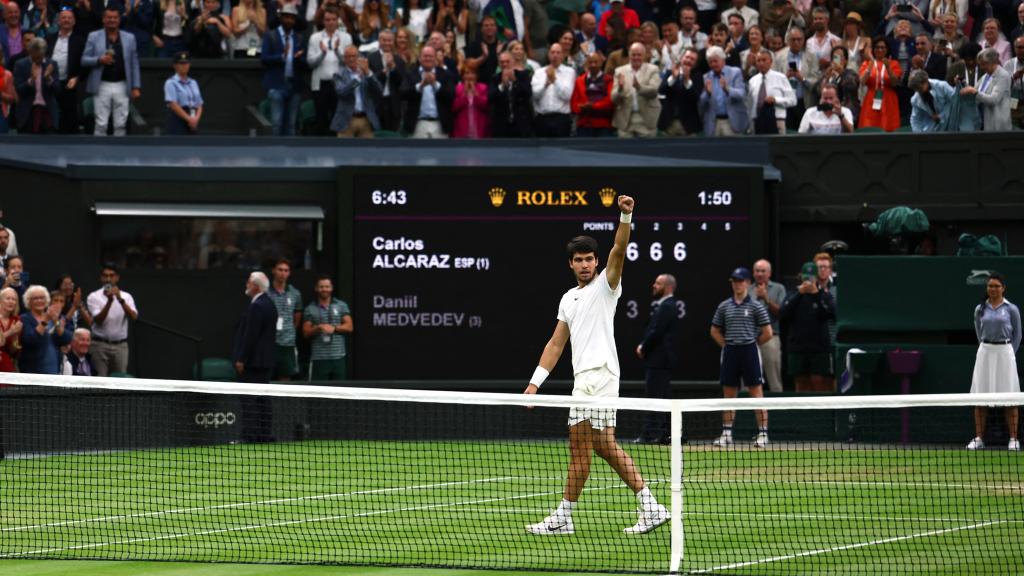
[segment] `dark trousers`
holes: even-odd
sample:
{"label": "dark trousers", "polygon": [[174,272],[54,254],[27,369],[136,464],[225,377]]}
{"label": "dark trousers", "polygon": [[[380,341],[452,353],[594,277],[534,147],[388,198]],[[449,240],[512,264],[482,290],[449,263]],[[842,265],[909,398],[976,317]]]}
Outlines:
{"label": "dark trousers", "polygon": [[787,129],[795,131],[798,130],[806,109],[802,98],[797,97],[797,105],[787,109],[786,125]]}
{"label": "dark trousers", "polygon": [[77,92],[77,88],[70,90],[66,88],[66,82],[64,82],[56,95],[57,100],[60,112],[59,125],[59,132],[63,134],[75,134],[79,132],[80,117],[79,116],[79,100]]}
{"label": "dark trousers", "polygon": [[[651,398],[658,398],[667,399],[671,397],[671,370],[667,368],[657,368],[647,367],[646,372],[646,397]],[[670,414],[661,412],[648,412],[646,417],[642,435],[645,439],[659,441],[670,438]]]}
{"label": "dark trousers", "polygon": [[389,96],[380,99],[378,111],[378,116],[381,130],[396,132],[401,131],[401,101],[393,96]]}
{"label": "dark trousers", "polygon": [[330,129],[330,125],[336,106],[337,98],[333,82],[329,80],[321,80],[319,89],[316,93],[314,103],[316,114],[316,135],[322,136],[327,135],[333,135]]}
{"label": "dark trousers", "polygon": [[[272,429],[272,414],[270,398],[261,396],[247,395],[241,398],[242,440],[246,442],[273,442]],[[239,382],[265,384],[270,382],[271,369],[253,369],[247,368],[239,378]]]}
{"label": "dark trousers", "polygon": [[555,137],[560,138],[570,136],[572,123],[571,115],[567,114],[553,113],[538,115],[535,118],[535,136],[543,138],[550,138]]}

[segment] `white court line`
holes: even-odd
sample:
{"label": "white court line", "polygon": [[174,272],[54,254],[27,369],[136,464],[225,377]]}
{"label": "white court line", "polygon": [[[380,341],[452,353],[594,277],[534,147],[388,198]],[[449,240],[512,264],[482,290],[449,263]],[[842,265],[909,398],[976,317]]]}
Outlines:
{"label": "white court line", "polygon": [[4,528],[0,528],[0,532],[13,532],[52,527],[58,527],[91,523],[122,520],[134,518],[153,517],[221,509],[226,509],[266,505],[272,505],[293,502],[330,499],[405,491],[425,490],[430,489],[473,484],[505,481],[516,477],[494,477],[480,479],[378,489],[277,499],[174,509],[142,513],[98,517],[83,519]]}
{"label": "white court line", "polygon": [[866,542],[807,551],[799,553],[773,557],[752,561],[717,566],[707,569],[688,572],[692,574],[702,574],[788,560],[793,559],[872,546],[897,542],[967,530],[975,529],[1007,523],[1006,520],[979,523],[971,525],[919,533],[904,536],[894,537]]}
{"label": "white court line", "polygon": [[[953,488],[968,489],[1009,490],[1024,490],[1024,482],[1016,484],[984,484],[958,483],[880,481],[804,480],[771,479],[767,477],[759,478],[744,478],[726,479],[711,477],[691,477],[683,477],[683,483],[704,486],[719,484],[731,484],[780,485],[788,484],[797,485],[856,486],[873,486],[887,488],[924,488],[947,489]],[[531,481],[552,480],[564,481],[564,477],[537,477],[516,476],[508,478],[515,480],[527,480]],[[669,478],[657,478],[660,483],[669,483]],[[599,480],[617,480],[617,477],[604,477]]]}
{"label": "white court line", "polygon": [[[561,490],[553,492],[542,492],[516,496],[447,503],[389,509],[341,515],[337,515],[276,522],[202,531],[193,533],[180,533],[144,538],[138,538],[114,541],[2,554],[0,558],[8,558],[35,555],[74,550],[88,549],[127,544],[185,538],[223,533],[262,529],[316,522],[322,522],[374,516],[395,513],[488,503],[562,494]],[[584,488],[584,491],[597,491],[620,488],[622,484],[616,483],[615,485],[597,488]]]}

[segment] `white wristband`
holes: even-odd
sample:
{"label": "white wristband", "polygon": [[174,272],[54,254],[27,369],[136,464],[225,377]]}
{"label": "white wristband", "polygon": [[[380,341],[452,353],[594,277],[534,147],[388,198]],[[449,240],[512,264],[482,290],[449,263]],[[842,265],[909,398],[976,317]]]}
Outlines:
{"label": "white wristband", "polygon": [[549,375],[549,371],[538,365],[533,375],[531,378],[529,383],[538,387],[539,388],[544,382]]}
{"label": "white wristband", "polygon": [[632,219],[632,213],[620,213],[620,223],[630,224]]}

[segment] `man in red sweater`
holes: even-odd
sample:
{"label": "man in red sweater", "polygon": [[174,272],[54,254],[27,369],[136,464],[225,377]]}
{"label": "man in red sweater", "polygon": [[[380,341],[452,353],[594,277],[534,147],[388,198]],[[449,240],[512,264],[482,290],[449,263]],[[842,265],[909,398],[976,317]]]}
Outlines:
{"label": "man in red sweater", "polygon": [[617,15],[622,18],[626,30],[640,27],[640,21],[637,12],[624,6],[623,0],[611,0],[611,9],[605,12],[601,18],[598,29],[598,33],[608,39],[607,30],[607,23],[608,19]]}
{"label": "man in red sweater", "polygon": [[611,125],[614,108],[611,98],[613,79],[610,75],[604,73],[604,57],[602,53],[596,52],[588,56],[586,63],[586,73],[577,78],[571,101],[572,112],[577,116],[577,124],[576,137],[606,137],[615,135]]}

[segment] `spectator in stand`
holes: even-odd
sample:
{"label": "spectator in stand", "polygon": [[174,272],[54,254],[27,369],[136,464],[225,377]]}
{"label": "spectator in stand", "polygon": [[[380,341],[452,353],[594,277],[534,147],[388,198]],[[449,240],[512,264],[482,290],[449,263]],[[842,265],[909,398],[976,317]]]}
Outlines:
{"label": "spectator in stand", "polygon": [[912,36],[925,31],[930,31],[931,26],[924,14],[928,11],[929,0],[883,0],[883,11],[885,23],[884,35],[891,35],[899,21],[906,21],[910,23]]}
{"label": "spectator in stand", "polygon": [[27,288],[23,297],[23,302],[27,311],[21,315],[20,353],[18,361],[19,371],[26,373],[49,374],[59,374],[61,367],[59,349],[71,342],[71,333],[65,330],[65,321],[61,315],[59,306],[51,304],[49,292],[42,285],[32,285]]}
{"label": "spectator in stand", "polygon": [[525,71],[531,79],[534,72],[542,68],[541,64],[527,57],[527,53],[522,43],[517,40],[513,40],[507,44],[506,51],[511,54],[514,68],[520,71]]}
{"label": "spectator in stand", "polygon": [[61,133],[73,134],[78,132],[79,120],[77,91],[82,71],[81,61],[85,45],[85,37],[75,32],[75,18],[74,11],[70,9],[63,9],[57,15],[58,31],[47,37],[48,57],[55,62],[59,75],[56,96],[59,111],[58,118],[58,128]]}
{"label": "spectator in stand", "polygon": [[749,44],[749,48],[740,52],[740,57],[741,67],[744,72],[745,78],[749,78],[758,73],[757,64],[757,56],[761,53],[767,53],[771,61],[775,57],[764,45],[764,40],[762,31],[760,27],[756,25],[750,28],[747,33],[747,37]]}
{"label": "spectator in stand", "polygon": [[488,94],[488,85],[478,82],[476,67],[470,63],[464,63],[462,71],[462,81],[456,87],[455,98],[453,104],[454,124],[452,134],[452,138],[460,138],[477,139],[490,137]]}
{"label": "spectator in stand", "polygon": [[724,10],[721,14],[720,19],[723,24],[728,24],[728,18],[733,14],[737,14],[742,17],[747,28],[758,25],[759,23],[759,11],[749,7],[747,0],[731,0],[731,8]]}
{"label": "spectator in stand", "polygon": [[73,330],[82,327],[87,327],[91,325],[92,319],[90,315],[83,299],[81,287],[76,286],[70,274],[62,274],[57,282],[56,287],[65,297],[65,304],[62,310],[62,314],[66,319],[66,326]]}
{"label": "spectator in stand", "polygon": [[818,268],[812,263],[805,263],[801,273],[801,285],[787,296],[781,307],[780,316],[788,324],[788,373],[795,378],[795,392],[828,392],[832,390],[832,358],[830,354],[831,345],[828,323],[835,318],[835,305],[832,295],[827,291],[820,288],[816,277]]}
{"label": "spectator in stand", "polygon": [[923,69],[911,71],[908,80],[908,87],[915,92],[911,100],[911,111],[910,124],[913,132],[934,132],[947,130],[948,118],[956,92],[945,80],[931,80]]}
{"label": "spectator in stand", "polygon": [[[72,336],[69,352],[65,355],[71,367],[71,375],[78,376],[92,376],[96,373],[93,366],[92,357],[89,351],[91,344],[91,334],[89,330],[85,328],[72,329]],[[71,329],[66,327],[66,330]]]}
{"label": "spectator in stand", "polygon": [[138,54],[142,57],[152,57],[154,50],[154,46],[152,33],[154,26],[156,7],[153,0],[124,0],[124,11],[122,17],[122,29],[134,35],[136,39]]}
{"label": "spectator in stand", "polygon": [[131,294],[121,290],[118,284],[120,277],[116,267],[109,263],[102,268],[100,277],[101,287],[88,295],[86,302],[93,320],[92,329],[94,357],[97,375],[104,376],[114,372],[126,372],[129,358],[128,333],[128,320],[138,320],[138,309]]}
{"label": "spectator in stand", "polygon": [[609,19],[617,17],[622,19],[626,29],[636,28],[640,27],[641,23],[638,14],[633,10],[624,6],[623,0],[610,0],[610,9],[601,16],[598,26],[598,34],[609,39],[607,28]]}
{"label": "spectator in stand", "polygon": [[787,116],[787,129],[797,129],[803,117],[804,111],[815,104],[812,88],[818,81],[820,77],[820,66],[814,55],[805,49],[805,37],[803,31],[798,28],[792,28],[787,35],[787,47],[775,53],[773,69],[778,72],[785,74],[794,90],[797,100],[796,105],[788,109]]}
{"label": "spectator in stand", "polygon": [[368,60],[371,71],[376,77],[382,88],[382,94],[377,112],[381,129],[396,132],[400,129],[401,119],[401,101],[400,90],[406,67],[406,62],[395,52],[394,39],[394,33],[389,30],[383,30],[378,37],[378,50],[369,54]]}
{"label": "spectator in stand", "polygon": [[401,88],[401,93],[406,105],[404,129],[411,132],[413,138],[446,138],[452,128],[451,105],[454,99],[456,79],[450,76],[437,66],[435,49],[426,45],[420,53],[419,66],[410,68],[407,72]]}
{"label": "spectator in stand", "polygon": [[665,96],[662,109],[668,108],[669,112],[662,116],[664,124],[662,128],[669,136],[694,135],[702,131],[702,122],[699,110],[699,103],[703,87],[697,66],[698,52],[693,46],[685,48],[680,61],[662,80],[659,93]]}
{"label": "spectator in stand", "polygon": [[303,336],[311,341],[309,381],[347,380],[346,351],[346,335],[352,334],[354,325],[348,304],[333,296],[333,282],[328,276],[320,276],[315,286],[316,300],[307,306],[303,315]]}
{"label": "spectator in stand", "polygon": [[113,116],[113,135],[125,136],[131,98],[138,99],[141,95],[141,77],[134,35],[119,31],[121,16],[115,5],[103,11],[103,29],[90,33],[82,58],[82,67],[90,70],[86,90],[93,98],[95,117],[94,135],[105,136]]}
{"label": "spectator in stand", "polygon": [[499,54],[499,71],[489,87],[488,99],[491,110],[491,124],[493,137],[531,137],[533,125],[531,75],[524,70],[516,69],[511,52],[507,51]]}
{"label": "spectator in stand", "polygon": [[605,65],[605,74],[614,75],[614,70],[621,66],[629,63],[629,47],[640,40],[641,32],[639,28],[634,28],[625,31],[625,40],[619,48],[612,51],[609,55]]}
{"label": "spectator in stand", "polygon": [[17,293],[19,298],[23,297],[25,291],[30,284],[31,281],[29,272],[24,271],[24,265],[21,256],[16,255],[6,258],[5,263],[3,288],[12,287]]}
{"label": "spectator in stand", "polygon": [[394,46],[395,52],[407,65],[414,66],[418,61],[418,53],[417,46],[410,31],[403,27],[395,31],[395,39]]}
{"label": "spectator in stand", "polygon": [[3,24],[0,28],[0,48],[3,52],[4,58],[8,68],[13,68],[12,59],[22,53],[24,49],[22,34],[22,16],[20,6],[16,1],[8,1],[3,7]]}
{"label": "spectator in stand", "polygon": [[14,81],[18,95],[18,105],[16,109],[16,126],[20,134],[47,134],[55,131],[59,114],[56,96],[59,85],[59,72],[55,63],[46,57],[47,46],[46,41],[36,37],[28,47],[28,57],[19,61],[14,70]]}
{"label": "spectator in stand", "polygon": [[682,43],[684,48],[691,46],[700,51],[707,47],[708,37],[706,33],[700,31],[697,22],[697,13],[695,8],[691,6],[684,6],[679,13],[679,20],[680,24],[679,39]]}
{"label": "spectator in stand", "polygon": [[229,15],[222,12],[220,0],[202,0],[202,9],[194,12],[191,18],[191,31],[188,44],[190,53],[199,58],[219,59],[224,57],[228,50],[228,40],[233,37],[231,20]]}
{"label": "spectator in stand", "polygon": [[599,52],[606,54],[608,50],[608,40],[604,36],[597,33],[598,22],[594,14],[585,12],[579,16],[579,24],[580,28],[577,32],[577,42],[584,54],[588,55],[594,52]]}
{"label": "spectator in stand", "polygon": [[968,0],[930,0],[929,7],[927,14],[929,18],[929,23],[937,30],[944,28],[944,20],[947,15],[951,15],[957,18],[956,24],[956,28],[961,29],[965,26],[969,11]]}
{"label": "spectator in stand", "polygon": [[707,61],[707,51],[712,47],[718,47],[722,49],[726,56],[725,64],[728,66],[741,68],[740,52],[732,51],[728,50],[729,34],[728,27],[716,21],[712,27],[707,47],[699,52],[698,64],[698,68],[702,74],[706,73],[710,68]]}
{"label": "spectator in stand", "polygon": [[815,9],[820,8],[825,10],[829,19],[828,30],[834,35],[838,37],[842,34],[844,21],[842,13],[835,5],[834,0],[812,0],[810,7],[804,13],[805,19],[813,21],[813,14]]}
{"label": "spectator in stand", "polygon": [[936,31],[933,37],[938,47],[937,50],[947,58],[947,68],[960,59],[960,53],[964,45],[970,41],[966,37],[958,28],[956,14],[947,14],[942,17],[942,25],[940,29]]}
{"label": "spectator in stand", "polygon": [[155,24],[153,36],[153,43],[156,48],[156,56],[162,58],[168,58],[187,49],[186,36],[188,20],[186,0],[160,0],[155,18]]}
{"label": "spectator in stand", "polygon": [[413,37],[409,38],[411,42],[423,42],[429,33],[429,28],[428,24],[431,10],[429,7],[423,7],[421,0],[404,0],[400,9],[401,21],[401,26],[409,31]]}
{"label": "spectator in stand", "polygon": [[[575,32],[565,27],[558,36],[557,40],[562,46],[563,52],[566,56],[565,61],[565,65],[571,67],[577,75],[581,74],[585,68],[586,55],[581,51],[576,39]],[[657,53],[660,59],[660,46]],[[655,26],[655,39],[657,36],[657,31]]]}
{"label": "spectator in stand", "polygon": [[[562,26],[558,23],[553,23],[546,8],[550,4],[546,1],[536,0],[521,0],[520,4],[522,5],[525,33],[518,35],[522,40],[531,58],[542,60],[546,57],[546,48],[549,44],[548,37],[553,26]],[[506,38],[509,43],[516,37]],[[552,13],[559,9],[552,6]],[[595,19],[594,29],[596,33],[596,20]]]}
{"label": "spectator in stand", "polygon": [[497,69],[497,56],[504,48],[505,42],[499,38],[497,21],[494,17],[487,15],[481,21],[479,42],[471,43],[466,47],[465,52],[467,61],[475,66],[484,84],[489,82]]}
{"label": "spectator in stand", "polygon": [[850,133],[854,131],[854,120],[852,111],[848,108],[841,105],[835,87],[831,85],[824,85],[821,91],[821,99],[818,105],[805,111],[798,130],[802,134],[831,134]]}
{"label": "spectator in stand", "polygon": [[884,37],[878,36],[873,39],[872,58],[862,64],[860,71],[860,83],[867,88],[861,106],[858,124],[859,128],[870,127],[877,127],[889,132],[897,130],[900,126],[900,117],[899,100],[895,87],[899,85],[902,77],[902,70],[898,62],[890,58],[888,43]]}
{"label": "spectator in stand", "polygon": [[376,111],[382,94],[382,87],[378,79],[370,71],[368,60],[362,56],[354,45],[348,45],[344,52],[344,65],[334,74],[334,89],[337,96],[337,104],[330,126],[331,130],[339,137],[373,138],[375,131],[381,129]]}
{"label": "spectator in stand", "polygon": [[719,46],[713,46],[707,49],[707,59],[710,70],[704,74],[704,92],[700,95],[699,108],[703,117],[705,136],[735,136],[746,133],[749,125],[749,118],[746,107],[746,88],[742,72],[739,68],[725,65],[725,52]]}
{"label": "spectator in stand", "polygon": [[679,38],[679,28],[677,22],[669,20],[661,24],[661,53],[660,60],[662,68],[662,72],[667,72],[680,61],[683,51],[685,47]]}
{"label": "spectator in stand", "polygon": [[1016,25],[1011,32],[1009,39],[1011,42],[1015,42],[1017,38],[1024,36],[1024,2],[1017,5],[1016,12],[1017,17],[1016,21]]}
{"label": "spectator in stand", "polygon": [[824,86],[831,85],[835,87],[841,105],[851,110],[855,122],[858,116],[860,108],[859,95],[859,81],[856,71],[849,68],[847,58],[848,54],[846,47],[841,45],[833,48],[831,63],[828,69],[822,72],[822,76],[818,84],[814,86],[815,99],[820,101],[821,90]]}
{"label": "spectator in stand", "polygon": [[730,16],[727,25],[728,32],[727,41],[725,47],[727,55],[734,59],[738,66],[740,61],[739,56],[750,47],[747,38],[747,33],[744,21],[741,15],[736,14]]}
{"label": "spectator in stand", "polygon": [[661,81],[657,65],[645,62],[646,50],[642,43],[634,43],[630,49],[630,63],[616,69],[612,89],[612,99],[615,108],[612,122],[620,138],[644,137],[649,138],[657,135],[657,124],[661,108],[658,98],[658,91]]}
{"label": "spectator in stand", "polygon": [[987,48],[978,53],[978,65],[985,74],[982,78],[978,88],[968,87],[961,90],[961,95],[974,95],[978,101],[984,131],[1007,131],[1012,130],[1012,124],[1010,112],[1010,99],[1011,75],[1000,65],[999,54],[995,49]]}
{"label": "spectator in stand", "polygon": [[945,57],[934,52],[931,37],[927,34],[920,34],[915,39],[916,55],[911,58],[910,70],[915,70],[920,69],[926,72],[929,78],[936,80],[945,80],[947,69],[947,62]]}
{"label": "spectator in stand", "polygon": [[859,71],[860,65],[865,57],[869,57],[869,53],[871,48],[871,38],[865,35],[863,31],[863,20],[861,16],[858,12],[849,12],[846,17],[843,28],[843,33],[841,39],[842,46],[846,48],[848,66],[855,74]]}
{"label": "spectator in stand", "polygon": [[[796,96],[787,78],[782,74],[772,69],[773,57],[767,50],[762,50],[756,56],[756,72],[748,82],[748,97],[749,115],[752,120],[753,133],[758,134],[785,134],[787,109],[796,105]],[[769,279],[771,266],[765,261],[760,261],[754,265],[754,275],[759,285]],[[762,262],[767,264],[768,276],[759,279],[758,272],[759,266]]]}
{"label": "spectator in stand", "polygon": [[267,29],[267,13],[261,0],[240,0],[237,6],[233,7],[231,12],[232,32],[230,44],[234,59],[258,58],[261,50],[262,38]]}
{"label": "spectator in stand", "polygon": [[32,31],[40,38],[44,38],[50,34],[55,33],[58,27],[56,15],[51,12],[47,0],[32,0],[25,12],[23,19],[23,29]]}
{"label": "spectator in stand", "polygon": [[762,259],[754,263],[753,272],[754,282],[752,286],[752,298],[763,305],[768,311],[772,328],[772,339],[758,345],[762,360],[764,376],[771,392],[779,393],[783,391],[781,375],[781,347],[779,321],[781,306],[786,298],[786,290],[784,286],[771,280],[772,272],[772,265],[768,260]]}
{"label": "spectator in stand", "polygon": [[569,137],[572,128],[571,101],[576,75],[572,68],[562,65],[564,56],[562,46],[556,42],[550,46],[548,56],[548,65],[534,72],[531,83],[536,113],[535,122],[535,134],[539,137]]}
{"label": "spectator in stand", "polygon": [[785,0],[783,1],[767,3],[767,7],[763,4],[759,16],[759,24],[765,29],[773,29],[781,34],[788,35],[788,32],[794,29],[803,29],[806,25],[805,19],[796,8],[793,0]]}
{"label": "spectator in stand", "polygon": [[820,69],[824,70],[830,65],[832,48],[841,44],[841,39],[829,30],[830,15],[828,9],[822,6],[816,6],[811,13],[812,22],[811,27],[812,35],[806,39],[806,50],[816,57]]}
{"label": "spectator in stand", "polygon": [[603,71],[604,58],[600,52],[594,52],[587,57],[587,65],[585,73],[577,77],[571,105],[572,111],[576,116],[576,135],[580,137],[606,137],[615,135],[610,124],[614,108],[611,96],[614,82],[612,77]]}
{"label": "spectator in stand", "polygon": [[14,234],[12,230],[0,224],[0,280],[5,279],[5,268],[9,259],[18,255],[18,251]]}
{"label": "spectator in stand", "polygon": [[381,31],[387,28],[389,21],[388,7],[379,0],[366,0],[359,15],[358,24],[358,36],[359,44],[368,44],[377,41]]}
{"label": "spectator in stand", "polygon": [[11,106],[17,103],[17,94],[14,83],[13,74],[6,67],[5,51],[0,51],[0,134],[5,134],[9,131],[8,119],[10,112]]}
{"label": "spectator in stand", "polygon": [[307,63],[311,71],[311,85],[316,113],[317,135],[325,135],[341,132],[330,127],[336,110],[337,98],[335,88],[335,75],[340,69],[343,57],[348,47],[353,45],[352,36],[338,27],[340,22],[337,9],[330,7],[323,12],[322,18],[324,29],[314,33],[309,38],[307,52]]}
{"label": "spectator in stand", "polygon": [[910,23],[904,20],[898,22],[891,36],[887,38],[889,56],[898,63],[900,68],[905,71],[910,68],[912,56],[916,54],[915,43],[915,38],[911,31]]}
{"label": "spectator in stand", "polygon": [[21,349],[20,337],[22,330],[18,293],[12,288],[6,287],[0,290],[0,372],[17,372],[17,362]]}
{"label": "spectator in stand", "polygon": [[[439,31],[446,34],[451,30],[456,36],[458,46],[464,46],[466,42],[466,35],[469,24],[469,11],[463,0],[440,0],[433,5],[430,20],[430,27],[432,31]],[[384,9],[382,22],[386,25],[388,21],[386,10]],[[380,5],[386,9],[386,5]]]}
{"label": "spectator in stand", "polygon": [[976,43],[968,42],[963,45],[960,53],[961,59],[948,67],[946,81],[959,90],[961,104],[959,111],[960,112],[959,125],[956,130],[962,132],[971,132],[980,130],[982,126],[975,91],[965,89],[979,87],[983,74],[976,58],[982,49]]}
{"label": "spectator in stand", "polygon": [[170,135],[192,135],[197,134],[203,111],[203,101],[198,84],[195,80],[188,76],[190,69],[190,55],[186,52],[181,52],[173,58],[174,75],[167,80],[164,86],[165,102],[168,110],[165,126],[166,133]]}
{"label": "spectator in stand", "polygon": [[1004,63],[1010,60],[1012,56],[1012,50],[1009,42],[1002,33],[1002,27],[1000,21],[996,18],[989,18],[984,21],[982,29],[982,33],[978,39],[979,44],[983,50],[990,48],[996,51],[999,58],[1000,64]]}
{"label": "spectator in stand", "polygon": [[276,262],[272,272],[273,280],[266,293],[275,305],[279,319],[276,325],[275,342],[276,346],[275,363],[272,373],[272,379],[276,381],[290,381],[298,372],[298,358],[296,344],[297,329],[301,326],[302,306],[301,292],[288,282],[291,272],[291,263],[287,258],[281,258]]}
{"label": "spectator in stand", "polygon": [[279,11],[280,26],[267,32],[264,36],[261,51],[261,60],[264,67],[263,86],[267,91],[271,104],[271,119],[273,134],[277,136],[295,136],[297,117],[301,99],[301,71],[305,58],[306,47],[303,35],[296,33],[295,28],[298,13],[294,4],[286,4]]}
{"label": "spectator in stand", "polygon": [[1011,117],[1014,128],[1024,128],[1024,35],[1014,40],[1015,57],[1003,65],[1004,69],[1010,74],[1011,80],[1011,89],[1010,93],[1011,99]]}
{"label": "spectator in stand", "polygon": [[17,67],[17,63],[24,59],[28,58],[28,47],[36,37],[36,33],[31,30],[24,30],[21,37],[22,41],[22,51],[17,55],[12,57],[9,66],[12,70]]}

